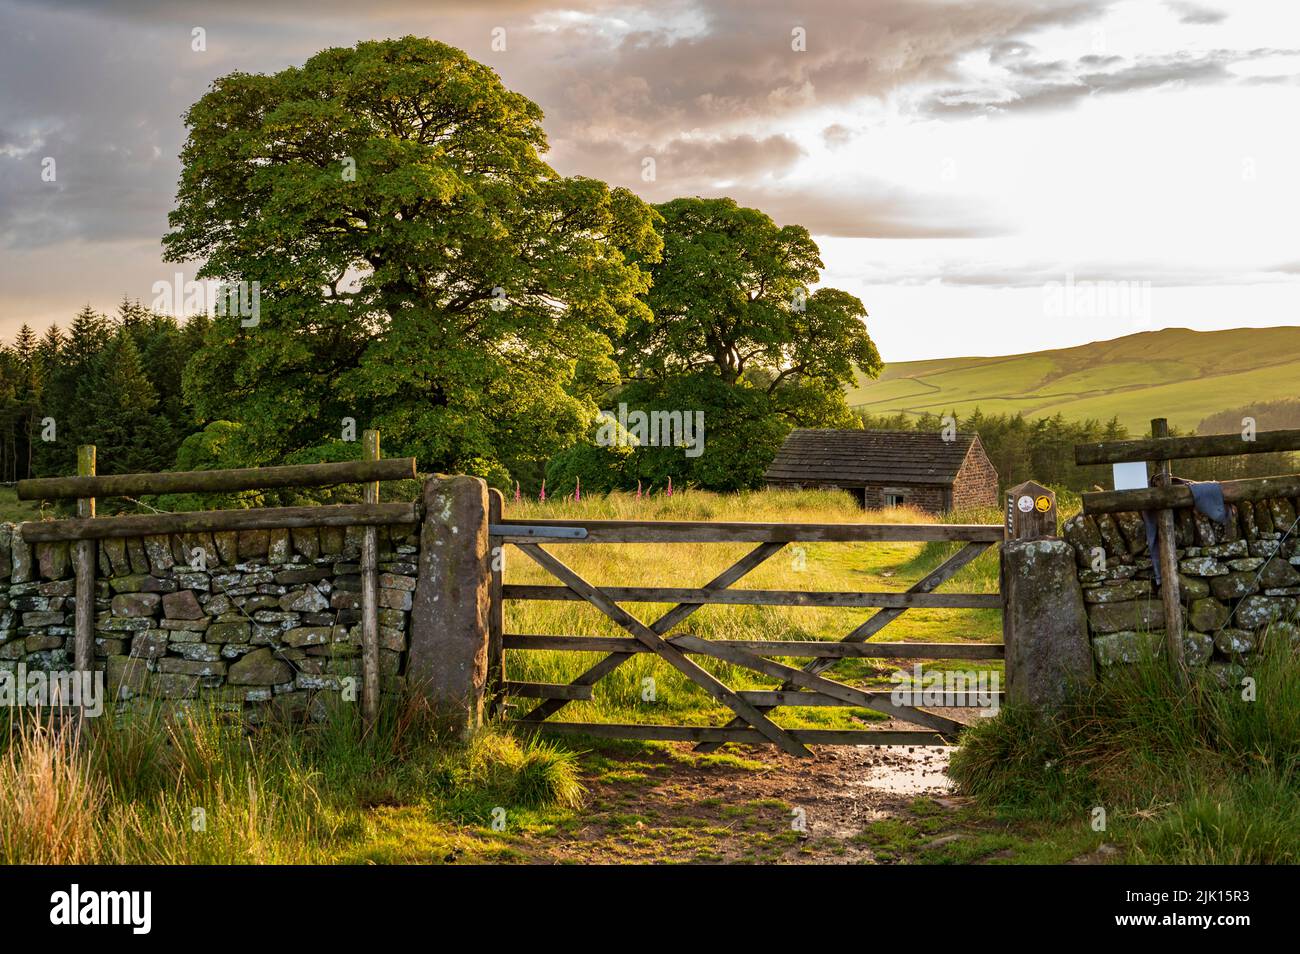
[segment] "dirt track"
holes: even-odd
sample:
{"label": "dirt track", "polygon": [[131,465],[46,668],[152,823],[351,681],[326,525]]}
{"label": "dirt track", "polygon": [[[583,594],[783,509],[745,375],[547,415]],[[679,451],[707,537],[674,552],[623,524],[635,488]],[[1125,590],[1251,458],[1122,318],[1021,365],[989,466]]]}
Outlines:
{"label": "dirt track", "polygon": [[[683,745],[672,752],[601,755],[600,770],[589,777],[590,797],[576,824],[548,836],[526,839],[530,860],[591,863],[662,862],[863,863],[900,861],[898,847],[917,840],[932,845],[962,805],[945,773],[949,750],[941,748],[842,747],[821,749],[814,760],[801,760],[765,749],[748,751],[741,760],[694,760]],[[898,820],[898,831],[879,822]]]}

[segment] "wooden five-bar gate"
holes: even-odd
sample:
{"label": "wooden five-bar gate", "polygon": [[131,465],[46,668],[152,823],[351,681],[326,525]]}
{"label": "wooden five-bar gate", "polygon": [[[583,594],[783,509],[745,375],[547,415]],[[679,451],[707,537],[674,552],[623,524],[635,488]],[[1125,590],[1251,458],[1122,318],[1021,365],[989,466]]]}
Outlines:
{"label": "wooden five-bar gate", "polygon": [[[643,521],[503,520],[500,495],[493,493],[489,531],[492,548],[512,544],[552,575],[560,585],[505,584],[498,569],[491,588],[490,655],[502,695],[531,699],[532,708],[514,721],[521,726],[552,733],[647,740],[688,741],[709,752],[728,742],[773,743],[789,754],[807,756],[809,744],[951,744],[965,724],[923,708],[894,704],[889,691],[860,689],[829,678],[825,672],[847,658],[1003,659],[1003,644],[967,643],[867,642],[912,607],[1001,609],[1001,594],[933,592],[1006,534],[1002,525],[814,524]],[[951,541],[966,544],[935,569],[903,592],[846,592],[734,589],[733,585],[791,543],[906,542]],[[639,653],[654,653],[731,711],[735,717],[723,726],[664,725],[551,721],[569,702],[591,699],[596,684]],[[595,586],[545,547],[611,543],[756,543],[755,548],[699,588]],[[719,604],[773,606],[878,608],[878,612],[837,641],[801,640],[712,640],[673,631],[702,606]],[[577,600],[592,605],[629,634],[617,637],[503,633],[503,600]],[[923,729],[911,731],[782,728],[769,715],[781,706],[848,706],[872,709]],[[522,683],[504,678],[504,650],[561,650],[597,654],[601,657],[569,684]],[[695,661],[692,656],[720,660],[782,681],[776,690],[732,690]],[[648,624],[619,604],[639,602],[676,605]],[[808,657],[810,661],[798,668],[768,657]]]}

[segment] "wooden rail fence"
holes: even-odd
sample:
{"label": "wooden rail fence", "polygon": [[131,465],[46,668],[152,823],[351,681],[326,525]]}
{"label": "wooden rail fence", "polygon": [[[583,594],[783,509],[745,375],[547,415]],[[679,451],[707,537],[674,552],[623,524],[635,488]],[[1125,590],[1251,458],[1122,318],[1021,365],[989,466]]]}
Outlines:
{"label": "wooden rail fence", "polygon": [[[369,723],[377,716],[380,688],[376,526],[419,523],[419,507],[413,503],[379,503],[379,481],[415,478],[415,458],[381,459],[379,432],[367,429],[362,436],[364,460],[276,467],[97,476],[95,446],[85,445],[78,448],[78,476],[19,480],[16,493],[21,500],[77,500],[77,518],[23,523],[22,536],[27,543],[73,541],[74,547],[75,593],[74,667],[89,672],[93,664],[95,621],[95,540],[192,532],[351,526],[363,527],[361,558],[363,713]],[[321,486],[362,483],[363,504],[206,511],[96,517],[96,498],[174,493],[221,493],[273,488]]]}
{"label": "wooden rail fence", "polygon": [[[1006,654],[1002,644],[870,643],[866,641],[912,607],[1001,608],[999,594],[932,592],[991,546],[1002,541],[1006,530],[998,525],[805,524],[636,521],[502,520],[500,495],[493,495],[489,533],[494,547],[512,544],[559,581],[560,586],[505,584],[501,568],[493,571],[490,657],[497,676],[496,694],[540,701],[514,723],[536,731],[633,739],[690,741],[709,752],[728,742],[768,742],[793,755],[807,756],[809,744],[949,744],[964,724],[922,708],[895,704],[887,691],[857,689],[822,674],[844,658],[994,659]],[[966,545],[905,592],[815,592],[784,590],[735,590],[732,586],[792,542],[879,542],[883,541],[956,541]],[[638,653],[654,653],[727,708],[735,715],[724,727],[547,721],[571,702],[591,699],[594,686]],[[700,588],[594,586],[540,544],[559,545],[598,543],[757,543],[756,547]],[[703,605],[879,607],[879,611],[837,642],[792,640],[711,640],[673,631]],[[503,633],[503,600],[563,600],[588,602],[630,635],[617,637]],[[847,706],[868,708],[923,727],[925,731],[786,729],[775,724],[768,715],[781,706]],[[517,682],[504,677],[503,650],[591,652],[604,655],[567,685]],[[692,659],[694,655],[724,661],[782,681],[776,690],[732,690]],[[618,605],[624,602],[670,603],[674,607],[647,625]],[[767,657],[810,657],[800,668]]]}

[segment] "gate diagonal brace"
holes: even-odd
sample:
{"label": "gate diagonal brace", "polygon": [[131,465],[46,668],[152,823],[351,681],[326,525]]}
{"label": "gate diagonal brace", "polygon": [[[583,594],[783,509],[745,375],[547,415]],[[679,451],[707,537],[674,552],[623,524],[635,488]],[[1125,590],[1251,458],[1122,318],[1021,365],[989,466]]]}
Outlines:
{"label": "gate diagonal brace", "polygon": [[[949,579],[991,546],[988,542],[969,543],[925,577],[915,583],[906,592],[925,593],[930,592]],[[865,642],[907,611],[906,607],[881,609],[843,638],[842,642],[850,643]],[[832,667],[838,661],[833,658],[812,659],[802,667],[803,671],[816,675]],[[721,748],[721,743],[705,742],[697,745],[694,750],[698,752],[709,753]],[[792,681],[788,681],[779,688],[787,691],[796,687]],[[727,727],[738,727],[742,724],[736,719]],[[763,711],[771,711],[764,706]]]}
{"label": "gate diagonal brace", "polygon": [[802,757],[811,757],[812,752],[761,713],[758,709],[738,695],[644,624],[624,610],[562,562],[536,544],[520,542],[519,547],[540,565],[673,666],[772,742],[789,754]]}
{"label": "gate diagonal brace", "polygon": [[869,708],[903,720],[948,734],[955,735],[967,726],[962,723],[916,707],[897,705],[892,701],[803,670],[760,657],[745,649],[727,646],[726,641],[712,641],[693,636],[681,636],[672,641],[675,645],[775,677],[787,679],[800,688],[820,692],[864,708]]}
{"label": "gate diagonal brace", "polygon": [[[781,542],[766,542],[761,544],[704,586],[704,590],[722,590],[732,585],[786,546]],[[572,686],[592,686],[637,654],[627,653],[611,653],[590,667],[571,682]],[[703,604],[681,603],[670,610],[650,625],[650,630],[659,635],[663,635],[699,609]],[[562,709],[571,700],[551,699],[541,703],[523,717],[524,721],[544,720]],[[736,725],[744,724],[742,720],[737,720]]]}

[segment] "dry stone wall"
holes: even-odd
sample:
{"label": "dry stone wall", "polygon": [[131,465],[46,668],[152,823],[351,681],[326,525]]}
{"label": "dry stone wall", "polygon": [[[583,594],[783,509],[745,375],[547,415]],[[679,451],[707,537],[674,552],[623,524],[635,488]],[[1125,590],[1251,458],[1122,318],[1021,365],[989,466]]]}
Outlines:
{"label": "dry stone wall", "polygon": [[[110,700],[207,700],[246,713],[253,722],[263,717],[270,703],[291,713],[323,714],[329,697],[341,695],[348,677],[354,679],[358,698],[361,689],[360,572],[361,528],[307,529],[184,534],[100,541],[96,579],[95,669],[104,670]],[[26,544],[12,523],[0,525],[0,670],[70,669],[73,661],[75,588],[69,544]],[[384,692],[401,688],[409,642],[410,612],[417,574],[418,537],[413,529],[380,527],[379,539],[380,673]]]}
{"label": "dry stone wall", "polygon": [[[1283,498],[1229,506],[1227,522],[1219,524],[1189,509],[1176,510],[1176,540],[1185,626],[1184,655],[1190,665],[1209,666],[1225,684],[1236,683],[1250,658],[1266,640],[1286,640],[1292,645],[1300,644],[1297,610],[1300,605],[1300,543],[1294,528],[1300,501]],[[1088,617],[1091,644],[1099,671],[1137,659],[1146,647],[1158,653],[1164,645],[1164,613],[1149,554],[1142,517],[1138,512],[1096,516],[1076,515],[1065,522],[1061,533],[1074,549]]]}

